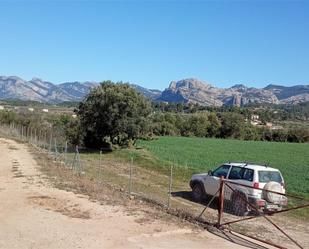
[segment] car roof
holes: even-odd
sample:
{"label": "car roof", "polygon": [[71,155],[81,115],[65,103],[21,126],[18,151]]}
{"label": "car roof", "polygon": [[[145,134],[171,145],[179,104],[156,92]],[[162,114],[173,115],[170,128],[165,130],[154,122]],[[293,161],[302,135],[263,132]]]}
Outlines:
{"label": "car roof", "polygon": [[272,171],[279,171],[279,170],[275,168],[269,167],[267,165],[263,165],[248,163],[228,162],[230,163],[226,163],[225,165],[236,166],[240,167],[244,167],[255,170]]}

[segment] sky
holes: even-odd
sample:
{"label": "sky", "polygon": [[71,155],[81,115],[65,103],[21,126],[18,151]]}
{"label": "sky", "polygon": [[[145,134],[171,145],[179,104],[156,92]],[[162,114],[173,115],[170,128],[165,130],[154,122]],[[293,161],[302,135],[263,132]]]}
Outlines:
{"label": "sky", "polygon": [[171,1],[98,1],[85,0],[75,1],[55,1],[0,0],[0,75],[21,77],[28,80],[35,76],[54,83],[74,81],[99,81],[107,80],[128,82],[154,89],[165,89],[171,81],[194,77],[200,79],[219,87],[229,87],[235,84],[242,84],[255,87],[263,87],[269,84],[293,85],[298,84],[309,84],[309,1],[256,1],[252,0],[244,1]]}

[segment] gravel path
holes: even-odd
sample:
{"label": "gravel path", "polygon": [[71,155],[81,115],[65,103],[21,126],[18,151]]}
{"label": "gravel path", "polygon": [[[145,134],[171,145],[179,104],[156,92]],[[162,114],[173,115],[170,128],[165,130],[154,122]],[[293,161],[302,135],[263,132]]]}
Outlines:
{"label": "gravel path", "polygon": [[27,146],[11,140],[0,138],[0,248],[7,249],[53,248],[57,249],[64,248],[68,249],[73,248],[153,248],[241,248],[241,246],[216,236],[204,230],[197,229],[185,225],[179,226],[177,222],[158,219],[150,219],[145,212],[128,212],[124,206],[110,205],[102,205],[89,200],[87,196],[79,195],[52,187],[37,168],[36,162],[28,151]]}

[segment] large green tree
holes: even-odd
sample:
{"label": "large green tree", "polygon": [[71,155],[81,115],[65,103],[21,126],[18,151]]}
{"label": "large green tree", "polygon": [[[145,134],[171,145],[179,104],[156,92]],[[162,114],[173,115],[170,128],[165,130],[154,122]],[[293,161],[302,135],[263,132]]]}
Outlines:
{"label": "large green tree", "polygon": [[80,119],[80,127],[83,134],[84,143],[87,147],[98,148],[106,146],[107,143],[122,145],[126,145],[145,135],[148,131],[148,117],[151,112],[151,106],[148,100],[129,85],[121,83],[114,83],[110,81],[104,81],[98,87],[93,89],[80,104],[77,111]]}

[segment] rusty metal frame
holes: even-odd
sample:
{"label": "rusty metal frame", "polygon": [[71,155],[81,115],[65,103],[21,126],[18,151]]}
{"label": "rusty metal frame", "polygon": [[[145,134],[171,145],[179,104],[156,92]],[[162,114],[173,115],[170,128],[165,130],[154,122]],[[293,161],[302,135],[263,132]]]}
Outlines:
{"label": "rusty metal frame", "polygon": [[267,244],[280,249],[287,249],[287,248],[276,244],[269,241],[264,240],[259,238],[257,238],[253,236],[249,235],[239,232],[237,232],[237,233],[231,230],[227,229],[230,233],[237,236],[237,234],[250,238],[256,240],[265,244]]}
{"label": "rusty metal frame", "polygon": [[[291,237],[281,228],[271,220],[268,216],[278,213],[281,213],[289,211],[307,207],[309,206],[309,204],[304,205],[275,212],[271,214],[265,214],[259,211],[258,208],[251,204],[244,196],[240,196],[242,200],[246,202],[249,206],[259,213],[259,216],[250,217],[229,222],[223,223],[221,223],[223,213],[224,197],[224,185],[225,185],[235,193],[236,192],[229,184],[229,183],[246,187],[253,188],[253,187],[242,184],[240,184],[226,180],[222,177],[221,176],[220,183],[220,188],[218,212],[218,218],[217,227],[222,229],[224,225],[228,225],[234,223],[261,217],[265,218],[271,224],[297,246],[302,249],[304,248],[295,240]],[[282,246],[274,244],[274,243],[267,241],[262,240],[253,236],[251,236],[244,234],[238,233],[240,234],[248,237],[262,242],[278,248],[283,248]],[[286,196],[286,195],[278,192],[272,191],[268,191],[270,192]],[[305,198],[302,198],[298,196],[294,196],[290,195],[291,196],[299,199],[306,200]],[[256,188],[254,189],[258,189],[260,188]],[[259,189],[262,190],[264,189]]]}

